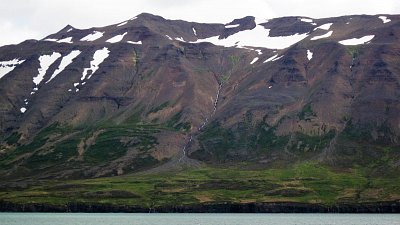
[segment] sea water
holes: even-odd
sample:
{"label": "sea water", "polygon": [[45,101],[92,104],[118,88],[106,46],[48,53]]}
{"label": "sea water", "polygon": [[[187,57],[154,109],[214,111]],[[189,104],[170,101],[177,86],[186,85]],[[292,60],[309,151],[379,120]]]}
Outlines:
{"label": "sea water", "polygon": [[0,225],[400,225],[400,214],[159,214],[155,213],[147,214],[111,213],[0,213]]}

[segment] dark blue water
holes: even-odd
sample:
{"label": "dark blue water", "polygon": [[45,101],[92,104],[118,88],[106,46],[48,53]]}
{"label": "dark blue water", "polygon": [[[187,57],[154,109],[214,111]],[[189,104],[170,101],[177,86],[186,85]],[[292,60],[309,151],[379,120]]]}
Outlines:
{"label": "dark blue water", "polygon": [[138,214],[116,213],[17,213],[0,213],[0,225],[400,225],[400,214]]}

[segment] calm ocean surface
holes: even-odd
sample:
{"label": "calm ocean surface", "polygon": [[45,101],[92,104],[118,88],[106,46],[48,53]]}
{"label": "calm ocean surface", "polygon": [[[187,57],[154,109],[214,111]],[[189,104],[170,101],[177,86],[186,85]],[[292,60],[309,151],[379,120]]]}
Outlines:
{"label": "calm ocean surface", "polygon": [[400,214],[138,214],[116,213],[45,213],[0,213],[0,225],[400,225]]}

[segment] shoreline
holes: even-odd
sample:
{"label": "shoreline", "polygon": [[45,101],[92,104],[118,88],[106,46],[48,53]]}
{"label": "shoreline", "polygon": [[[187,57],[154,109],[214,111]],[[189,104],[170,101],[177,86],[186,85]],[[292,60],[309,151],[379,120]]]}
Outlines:
{"label": "shoreline", "polygon": [[400,213],[400,201],[378,202],[354,203],[341,203],[330,205],[303,203],[287,202],[265,203],[247,203],[243,204],[235,203],[214,203],[194,205],[173,206],[153,207],[155,208],[122,205],[100,204],[78,203],[70,203],[63,205],[55,205],[40,203],[32,203],[22,204],[0,201],[0,212],[45,212],[98,213]]}

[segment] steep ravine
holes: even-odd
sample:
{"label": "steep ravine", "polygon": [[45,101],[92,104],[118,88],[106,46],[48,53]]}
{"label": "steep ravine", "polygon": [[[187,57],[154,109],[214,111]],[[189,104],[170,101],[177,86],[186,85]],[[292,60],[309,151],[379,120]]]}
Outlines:
{"label": "steep ravine", "polygon": [[221,84],[223,83],[218,81],[218,83],[219,83],[217,92],[215,96],[214,105],[212,112],[207,116],[206,117],[201,124],[197,129],[195,129],[194,133],[193,133],[189,135],[189,139],[186,143],[182,149],[182,155],[178,161],[178,163],[184,163],[188,161],[187,153],[188,149],[193,141],[194,136],[196,136],[199,132],[203,131],[202,130],[207,124],[215,113],[216,112],[219,99],[221,90],[223,85]]}

